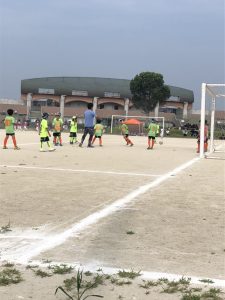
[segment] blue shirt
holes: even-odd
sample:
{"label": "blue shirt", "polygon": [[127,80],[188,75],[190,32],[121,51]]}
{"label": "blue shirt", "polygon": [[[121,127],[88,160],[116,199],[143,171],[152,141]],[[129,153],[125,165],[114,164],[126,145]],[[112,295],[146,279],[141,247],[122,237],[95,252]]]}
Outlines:
{"label": "blue shirt", "polygon": [[92,127],[94,126],[94,122],[95,114],[92,110],[86,110],[84,114],[85,122],[85,127]]}

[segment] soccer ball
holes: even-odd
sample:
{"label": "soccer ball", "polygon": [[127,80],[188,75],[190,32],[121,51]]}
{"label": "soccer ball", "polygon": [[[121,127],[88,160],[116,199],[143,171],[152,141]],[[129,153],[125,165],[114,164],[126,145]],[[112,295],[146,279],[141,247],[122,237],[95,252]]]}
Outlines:
{"label": "soccer ball", "polygon": [[163,143],[163,141],[159,141],[159,144],[162,145]]}

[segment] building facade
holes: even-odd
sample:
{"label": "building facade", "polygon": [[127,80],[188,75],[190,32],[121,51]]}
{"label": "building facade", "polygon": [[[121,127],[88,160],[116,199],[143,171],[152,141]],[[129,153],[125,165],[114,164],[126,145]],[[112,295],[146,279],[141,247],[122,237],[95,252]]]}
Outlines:
{"label": "building facade", "polygon": [[[27,110],[27,116],[30,117],[44,111],[53,114],[60,111],[62,116],[69,117],[76,115],[81,119],[88,103],[93,103],[95,112],[99,118],[111,118],[112,115],[143,115],[143,112],[135,108],[132,102],[132,96],[130,90],[130,80],[92,77],[47,77],[43,78],[37,78],[21,80],[21,98],[26,106]],[[157,117],[166,113],[175,114],[179,111],[180,115],[186,119],[191,111],[194,100],[194,96],[193,91],[175,86],[169,86],[171,97],[164,102],[157,106],[152,114]]]}

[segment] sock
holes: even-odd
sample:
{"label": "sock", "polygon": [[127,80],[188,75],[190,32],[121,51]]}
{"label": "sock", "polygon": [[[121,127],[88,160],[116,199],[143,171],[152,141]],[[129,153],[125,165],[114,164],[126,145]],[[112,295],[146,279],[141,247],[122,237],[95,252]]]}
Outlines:
{"label": "sock", "polygon": [[61,145],[62,143],[62,139],[60,135],[59,140]]}
{"label": "sock", "polygon": [[8,139],[8,136],[6,136],[4,140],[4,147],[6,147]]}
{"label": "sock", "polygon": [[99,141],[99,145],[102,145],[102,138],[100,136]]}
{"label": "sock", "polygon": [[151,146],[152,150],[155,142],[153,138],[152,141],[152,148]]}
{"label": "sock", "polygon": [[92,143],[93,145],[96,139],[95,136],[92,141]]}
{"label": "sock", "polygon": [[12,137],[13,142],[15,149],[17,146],[16,139],[14,135]]}

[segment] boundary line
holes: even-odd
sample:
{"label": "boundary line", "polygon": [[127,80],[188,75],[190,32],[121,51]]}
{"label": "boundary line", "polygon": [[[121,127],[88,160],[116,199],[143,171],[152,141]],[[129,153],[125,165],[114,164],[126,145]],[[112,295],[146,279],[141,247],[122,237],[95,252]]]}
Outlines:
{"label": "boundary line", "polygon": [[13,253],[10,255],[6,253],[5,255],[2,253],[0,261],[5,260],[12,260],[22,264],[26,263],[34,257],[45,251],[52,249],[66,242],[71,237],[80,235],[84,230],[86,230],[98,222],[102,219],[107,217],[115,213],[123,208],[128,204],[135,200],[140,196],[147,192],[151,189],[158,186],[165,181],[173,177],[200,160],[201,158],[197,157],[183,164],[171,171],[161,176],[153,181],[141,186],[129,193],[125,196],[117,200],[111,204],[102,209],[91,214],[78,222],[74,224],[69,228],[63,232],[58,234],[54,234],[43,241],[37,242],[36,244],[20,247],[19,242],[17,242],[18,248],[13,250]]}
{"label": "boundary line", "polygon": [[47,170],[54,171],[65,171],[72,172],[89,173],[100,174],[119,175],[137,176],[156,177],[163,176],[161,175],[151,174],[143,173],[122,172],[110,171],[91,170],[79,169],[67,169],[61,168],[47,167],[43,167],[18,165],[0,165],[0,168],[19,168],[23,169],[40,170],[44,170],[49,171]]}

